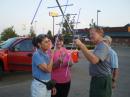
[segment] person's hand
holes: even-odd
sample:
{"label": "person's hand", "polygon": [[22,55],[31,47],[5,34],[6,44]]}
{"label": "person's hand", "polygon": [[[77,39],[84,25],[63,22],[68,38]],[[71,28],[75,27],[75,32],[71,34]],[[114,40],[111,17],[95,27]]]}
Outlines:
{"label": "person's hand", "polygon": [[60,64],[63,64],[63,60],[59,57],[55,62],[54,60],[53,69],[58,68],[62,65]]}
{"label": "person's hand", "polygon": [[51,93],[52,95],[56,95],[57,91],[55,87],[53,89],[52,87]]}
{"label": "person's hand", "polygon": [[112,82],[112,89],[115,89],[116,87],[116,82]]}
{"label": "person's hand", "polygon": [[71,67],[74,65],[73,61],[69,61],[68,63],[70,68]]}
{"label": "person's hand", "polygon": [[63,64],[63,59],[62,58],[58,58],[57,63],[59,64]]}
{"label": "person's hand", "polygon": [[82,44],[82,43],[79,39],[75,39],[74,42],[76,45],[76,46],[80,47]]}

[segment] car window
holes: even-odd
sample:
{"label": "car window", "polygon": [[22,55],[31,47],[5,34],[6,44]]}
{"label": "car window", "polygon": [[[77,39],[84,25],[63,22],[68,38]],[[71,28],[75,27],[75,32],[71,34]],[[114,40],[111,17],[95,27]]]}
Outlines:
{"label": "car window", "polygon": [[2,49],[9,48],[11,44],[15,42],[17,39],[18,38],[11,38],[7,40],[0,44],[0,48]]}
{"label": "car window", "polygon": [[16,45],[15,44],[14,50],[17,51],[33,51],[33,49],[32,40],[31,40],[28,39],[24,40],[20,42]]}

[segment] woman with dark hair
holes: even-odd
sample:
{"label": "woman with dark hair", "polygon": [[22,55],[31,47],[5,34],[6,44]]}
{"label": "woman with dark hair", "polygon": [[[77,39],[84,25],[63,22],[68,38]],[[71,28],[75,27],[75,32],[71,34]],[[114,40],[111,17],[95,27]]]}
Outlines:
{"label": "woman with dark hair", "polygon": [[67,97],[69,92],[71,81],[71,76],[70,72],[71,73],[70,69],[70,65],[72,65],[71,56],[67,50],[68,49],[64,48],[64,42],[63,44],[64,40],[63,38],[60,34],[57,39],[56,41],[56,37],[55,40],[56,42],[57,40],[56,45],[56,49],[54,53],[54,59],[53,57],[54,61],[52,73],[52,79],[56,81],[56,85],[55,86],[57,91],[56,95],[52,95],[52,97]]}
{"label": "woman with dark hair", "polygon": [[[51,56],[49,56],[47,52],[49,48],[49,45],[50,41],[46,35],[41,35],[43,34],[36,36],[38,37],[33,38],[32,42],[33,44],[37,49],[34,53],[32,59],[32,75],[34,79],[32,82],[31,89],[31,96],[34,97],[51,97],[51,90],[47,90],[47,89],[46,85],[41,82],[43,82],[47,83],[50,79],[51,81],[51,74],[53,63],[53,55]],[[56,92],[55,88],[52,89],[52,94],[55,94]]]}

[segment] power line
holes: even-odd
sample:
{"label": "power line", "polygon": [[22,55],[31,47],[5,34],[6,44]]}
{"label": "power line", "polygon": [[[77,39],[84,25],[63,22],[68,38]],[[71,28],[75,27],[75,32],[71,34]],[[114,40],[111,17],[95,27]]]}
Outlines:
{"label": "power line", "polygon": [[32,25],[37,13],[42,2],[42,0],[39,2],[39,4],[36,10],[32,20],[31,22],[31,26]]}

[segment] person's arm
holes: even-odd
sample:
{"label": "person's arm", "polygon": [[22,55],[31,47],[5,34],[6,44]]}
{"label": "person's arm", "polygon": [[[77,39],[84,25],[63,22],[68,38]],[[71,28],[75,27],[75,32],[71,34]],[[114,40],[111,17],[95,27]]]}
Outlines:
{"label": "person's arm", "polygon": [[89,61],[93,64],[99,65],[98,64],[100,61],[104,61],[106,58],[109,52],[109,48],[102,42],[96,46],[96,48],[93,53],[87,49],[87,47],[78,39],[77,38],[76,43],[80,48],[83,53],[88,60]]}
{"label": "person's arm", "polygon": [[99,62],[99,58],[91,52],[90,52],[86,46],[78,39],[75,40],[76,45],[80,48],[84,55],[88,60],[89,61],[93,64],[95,64]]}
{"label": "person's arm", "polygon": [[112,49],[111,52],[111,58],[112,72],[112,77],[113,81],[116,81],[118,77],[119,72],[118,65],[118,57],[116,52]]}
{"label": "person's arm", "polygon": [[116,83],[119,75],[119,69],[117,68],[113,68],[112,75],[112,88],[115,88],[116,87]]}
{"label": "person's arm", "polygon": [[119,74],[118,61],[118,57],[116,52],[112,49],[111,52],[112,50],[111,54],[111,58],[112,72],[112,88],[115,88],[116,86],[116,84]]}
{"label": "person's arm", "polygon": [[50,72],[52,71],[53,63],[53,59],[52,57],[49,64],[42,64],[38,65],[40,69],[44,71],[45,72],[51,73]]}
{"label": "person's arm", "polygon": [[99,62],[99,58],[91,52],[89,51],[87,47],[83,44],[82,44],[79,46],[84,55],[88,60],[89,61],[93,64],[97,64]]}
{"label": "person's arm", "polygon": [[47,64],[45,59],[42,57],[41,57],[39,53],[35,53],[32,58],[33,62],[35,63],[37,67],[41,69],[42,71],[50,73],[52,71],[53,61],[53,55],[54,55],[52,51],[52,54],[50,56],[50,60],[49,64]]}
{"label": "person's arm", "polygon": [[113,68],[112,75],[112,79],[115,83],[117,81],[119,73],[119,69],[117,68]]}
{"label": "person's arm", "polygon": [[57,91],[55,87],[53,89],[52,87],[51,93],[52,95],[56,95]]}

